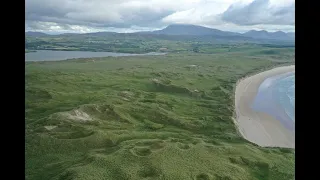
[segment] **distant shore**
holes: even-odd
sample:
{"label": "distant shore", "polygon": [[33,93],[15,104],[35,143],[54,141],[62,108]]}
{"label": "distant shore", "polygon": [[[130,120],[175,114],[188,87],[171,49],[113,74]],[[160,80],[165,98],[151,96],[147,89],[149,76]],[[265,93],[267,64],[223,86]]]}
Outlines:
{"label": "distant shore", "polygon": [[35,50],[25,50],[25,53],[37,52]]}
{"label": "distant shore", "polygon": [[257,112],[251,109],[251,105],[258,91],[260,84],[266,79],[270,77],[286,73],[295,71],[295,65],[279,67],[266,71],[260,73],[246,78],[241,80],[237,83],[235,95],[235,99],[236,117],[235,122],[239,131],[243,137],[249,141],[254,143],[260,146],[267,147],[281,147],[294,148],[295,144],[295,132],[285,128],[283,124],[278,120],[274,118],[270,115],[262,112]]}
{"label": "distant shore", "polygon": [[43,50],[37,50],[36,52],[32,53],[25,53],[25,61],[58,61],[71,59],[90,58],[114,57],[135,56],[146,56],[165,55],[168,53],[152,52],[151,52],[143,54],[120,53],[110,52],[100,52],[80,51],[71,51]]}

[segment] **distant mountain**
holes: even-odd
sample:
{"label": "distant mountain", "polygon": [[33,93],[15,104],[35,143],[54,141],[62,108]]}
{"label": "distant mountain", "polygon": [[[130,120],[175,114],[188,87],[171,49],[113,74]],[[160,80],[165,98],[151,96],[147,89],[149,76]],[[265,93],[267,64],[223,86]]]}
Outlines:
{"label": "distant mountain", "polygon": [[165,28],[161,30],[145,32],[140,32],[138,33],[145,34],[153,34],[172,35],[182,35],[201,36],[209,35],[222,36],[230,36],[241,35],[238,33],[231,32],[225,31],[221,31],[221,30],[204,27],[200,26],[185,24],[172,24],[174,25],[170,25]]}
{"label": "distant mountain", "polygon": [[227,37],[237,39],[241,38],[239,37],[248,38],[260,39],[271,40],[294,40],[294,33],[285,33],[281,31],[273,32],[269,32],[264,30],[260,31],[252,30],[242,34],[240,33],[231,32],[227,31],[222,31],[217,29],[209,28],[201,26],[184,24],[173,24],[161,30],[144,32],[137,32],[140,34],[168,35],[191,36],[205,36],[210,37],[208,36],[219,37]]}
{"label": "distant mountain", "polygon": [[292,38],[295,38],[295,33],[291,32],[286,34],[288,35],[288,36]]}
{"label": "distant mountain", "polygon": [[294,40],[294,33],[292,34],[287,33],[280,31],[272,32],[268,32],[264,30],[259,31],[253,30],[252,30],[243,34],[243,36],[248,37],[254,38],[257,39],[266,39],[283,40]]}
{"label": "distant mountain", "polygon": [[108,36],[116,34],[119,34],[115,32],[96,32],[92,33],[87,33],[82,35],[89,35],[103,37],[104,36]]}
{"label": "distant mountain", "polygon": [[[172,24],[161,30],[153,31],[148,31],[132,33],[127,33],[105,32],[100,32],[80,34],[74,33],[67,33],[53,36],[79,36],[84,37],[88,36],[105,37],[111,36],[116,37],[125,37],[138,36],[146,38],[153,38],[183,40],[202,40],[209,41],[213,40],[230,41],[267,41],[283,41],[294,42],[295,37],[295,33],[287,33],[280,31],[270,32],[263,30],[260,31],[252,30],[242,34],[233,32],[226,31],[222,31],[217,29],[209,28],[201,26],[185,24]],[[45,33],[37,32],[25,32],[26,36],[40,37],[45,36],[51,36]]]}
{"label": "distant mountain", "polygon": [[48,34],[40,32],[36,32],[28,31],[29,32],[25,32],[26,37],[27,36],[40,37],[44,36],[48,36]]}
{"label": "distant mountain", "polygon": [[65,36],[69,37],[73,36],[74,38],[74,36],[83,37],[91,36],[100,37],[106,37],[111,35],[118,34],[115,32],[95,32],[91,33],[65,33],[57,35],[54,36]]}
{"label": "distant mountain", "polygon": [[52,36],[94,36],[101,37],[111,35],[118,34],[120,33],[112,32],[101,32],[85,33],[67,33],[57,34],[53,35],[40,32],[35,32],[29,31],[24,33],[26,34],[24,35],[29,36],[35,37]]}

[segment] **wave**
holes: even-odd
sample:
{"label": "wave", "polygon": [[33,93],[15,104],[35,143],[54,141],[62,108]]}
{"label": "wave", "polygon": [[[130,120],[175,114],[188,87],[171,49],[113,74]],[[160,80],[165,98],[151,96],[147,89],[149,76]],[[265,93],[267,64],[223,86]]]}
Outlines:
{"label": "wave", "polygon": [[[258,92],[251,106],[255,111],[268,113],[277,119],[285,123],[289,123],[284,119],[290,119],[294,124],[295,120],[295,73],[287,73],[268,78],[259,86]],[[287,124],[289,129],[292,125]]]}
{"label": "wave", "polygon": [[278,80],[275,84],[275,85],[276,97],[274,98],[278,99],[278,101],[281,106],[284,110],[285,112],[291,120],[295,121],[295,74],[279,79]]}

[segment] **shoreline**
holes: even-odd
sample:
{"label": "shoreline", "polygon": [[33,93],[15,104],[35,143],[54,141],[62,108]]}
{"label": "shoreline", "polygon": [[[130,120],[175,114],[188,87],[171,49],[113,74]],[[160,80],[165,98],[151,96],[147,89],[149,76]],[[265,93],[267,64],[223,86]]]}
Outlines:
{"label": "shoreline", "polygon": [[277,119],[266,113],[262,112],[257,112],[251,109],[251,105],[254,100],[260,86],[265,79],[275,76],[291,72],[295,72],[295,65],[286,66],[278,67],[247,77],[243,78],[238,81],[236,85],[235,96],[235,109],[236,117],[234,120],[238,130],[242,137],[251,142],[263,147],[279,147],[294,148],[295,144],[295,132],[289,130]]}
{"label": "shoreline", "polygon": [[[279,75],[273,76],[266,79],[261,83],[257,94],[252,104],[251,103],[251,108],[256,111],[264,112],[272,116],[276,119],[280,121],[285,127],[291,131],[295,131],[295,126],[294,117],[293,119],[287,114],[286,110],[277,99],[278,94],[271,90],[267,91],[266,89],[273,88],[279,79],[281,79],[294,75],[294,72],[287,72],[289,73],[284,73]],[[269,99],[266,102],[265,99]]]}

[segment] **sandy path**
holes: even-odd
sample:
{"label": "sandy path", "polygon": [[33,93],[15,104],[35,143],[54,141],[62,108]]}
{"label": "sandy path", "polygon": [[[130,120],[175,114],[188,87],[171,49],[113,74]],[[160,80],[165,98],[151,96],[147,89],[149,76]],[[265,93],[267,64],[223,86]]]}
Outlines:
{"label": "sandy path", "polygon": [[258,91],[260,84],[267,78],[277,75],[289,72],[295,72],[295,66],[293,65],[291,66],[279,67],[268,71],[262,72],[253,76],[240,80],[237,84],[235,95],[235,100],[236,116],[235,122],[238,127],[238,129],[242,136],[249,141],[254,143],[260,146],[277,147],[282,147],[295,148],[295,132],[288,129],[283,126],[280,121],[275,119],[271,116],[265,113],[260,112],[256,112],[250,108],[250,104],[251,105]]}

